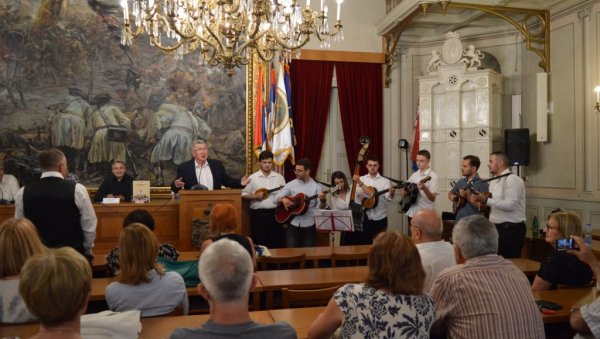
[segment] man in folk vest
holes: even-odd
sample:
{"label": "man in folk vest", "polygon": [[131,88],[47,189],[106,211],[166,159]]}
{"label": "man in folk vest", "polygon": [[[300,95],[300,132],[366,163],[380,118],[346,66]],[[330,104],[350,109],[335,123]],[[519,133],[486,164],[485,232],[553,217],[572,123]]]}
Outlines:
{"label": "man in folk vest", "polygon": [[39,163],[43,172],[40,179],[21,188],[17,193],[15,199],[15,218],[25,217],[31,220],[37,228],[41,239],[46,246],[53,248],[68,246],[73,248],[90,259],[93,257],[92,249],[96,235],[97,219],[87,190],[83,185],[63,179],[68,173],[67,159],[59,149],[48,149],[39,154]]}

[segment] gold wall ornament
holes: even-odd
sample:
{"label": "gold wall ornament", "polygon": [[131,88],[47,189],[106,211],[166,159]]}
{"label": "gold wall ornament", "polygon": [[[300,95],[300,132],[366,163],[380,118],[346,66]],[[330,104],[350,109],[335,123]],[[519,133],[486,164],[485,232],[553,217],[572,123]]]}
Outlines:
{"label": "gold wall ornament", "polygon": [[290,62],[293,53],[298,55],[300,50],[314,35],[321,43],[321,47],[326,48],[330,46],[331,41],[343,40],[343,28],[340,15],[342,0],[336,0],[337,14],[333,31],[329,27],[329,7],[321,0],[320,10],[311,10],[310,0],[306,0],[306,4],[303,8],[297,0],[121,0],[121,6],[123,10],[122,45],[130,45],[134,39],[144,34],[148,35],[151,44],[166,53],[173,54],[177,59],[196,50],[200,53],[200,62],[213,66],[221,65],[227,72],[249,63],[251,53],[256,53],[257,57],[264,61],[270,61],[278,55],[285,61]]}
{"label": "gold wall ornament", "polygon": [[[441,7],[444,15],[448,8],[457,8],[477,10],[494,15],[509,23],[519,31],[524,37],[526,48],[531,51],[537,54],[540,58],[539,66],[546,72],[550,72],[550,15],[548,10],[530,9],[524,8],[493,6],[457,2],[445,0],[437,2]],[[392,65],[395,63],[396,55],[396,48],[403,32],[415,18],[419,14],[426,15],[432,8],[429,3],[424,3],[417,7],[409,14],[384,35],[384,47],[386,55],[386,75],[385,84],[389,86]],[[513,16],[521,16],[514,20]]]}

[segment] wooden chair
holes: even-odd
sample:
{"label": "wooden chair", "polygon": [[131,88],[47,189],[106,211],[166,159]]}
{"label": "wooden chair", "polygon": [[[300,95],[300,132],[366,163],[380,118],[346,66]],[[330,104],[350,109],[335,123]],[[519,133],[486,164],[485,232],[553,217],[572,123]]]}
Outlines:
{"label": "wooden chair", "polygon": [[367,260],[368,256],[368,252],[363,253],[354,253],[350,254],[332,253],[331,258],[331,267],[348,266],[359,266],[366,265]]}
{"label": "wooden chair", "polygon": [[266,270],[297,269],[304,269],[305,266],[306,254],[303,254],[295,256],[266,257],[262,257],[261,262],[262,266],[262,270]]}
{"label": "wooden chair", "polygon": [[296,290],[285,288],[282,289],[282,308],[298,307],[321,306],[326,306],[339,286],[333,286],[328,288],[304,290]]}

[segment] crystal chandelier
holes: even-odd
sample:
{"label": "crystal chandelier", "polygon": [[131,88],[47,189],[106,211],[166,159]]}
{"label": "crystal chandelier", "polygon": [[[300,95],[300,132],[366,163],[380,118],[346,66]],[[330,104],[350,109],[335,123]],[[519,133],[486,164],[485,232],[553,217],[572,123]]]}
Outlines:
{"label": "crystal chandelier", "polygon": [[330,31],[328,21],[328,6],[321,0],[320,11],[310,9],[310,0],[306,0],[306,6],[302,9],[296,0],[121,0],[124,18],[121,44],[130,45],[133,39],[145,33],[149,36],[150,43],[166,53],[174,54],[177,59],[196,50],[200,53],[200,62],[214,66],[222,65],[226,71],[231,72],[233,68],[247,64],[252,51],[263,61],[271,61],[277,54],[289,62],[293,53],[299,54],[299,49],[307,43],[313,33],[321,42],[321,47],[329,47],[331,40],[343,40],[343,31],[340,16],[341,4],[343,0],[337,0],[337,17],[334,29]]}

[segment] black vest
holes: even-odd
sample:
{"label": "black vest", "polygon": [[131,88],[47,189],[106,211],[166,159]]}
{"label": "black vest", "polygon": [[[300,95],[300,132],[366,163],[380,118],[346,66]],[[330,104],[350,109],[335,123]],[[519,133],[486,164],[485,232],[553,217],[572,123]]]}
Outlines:
{"label": "black vest", "polygon": [[84,240],[83,232],[80,221],[81,214],[75,202],[75,187],[76,183],[56,177],[47,177],[25,186],[23,196],[23,201],[24,215],[33,222],[37,229],[43,243],[50,248],[69,246],[84,254],[83,242]]}

